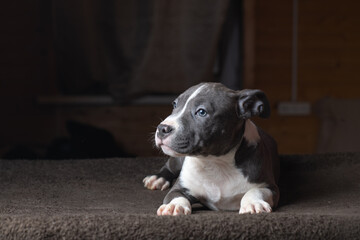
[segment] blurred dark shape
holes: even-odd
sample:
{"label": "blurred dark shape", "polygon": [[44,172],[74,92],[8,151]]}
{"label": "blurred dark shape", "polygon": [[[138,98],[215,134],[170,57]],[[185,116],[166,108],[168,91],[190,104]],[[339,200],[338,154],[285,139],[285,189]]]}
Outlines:
{"label": "blurred dark shape", "polygon": [[68,137],[61,137],[54,140],[53,141],[48,148],[46,155],[46,159],[68,159],[91,158],[98,158],[121,157],[134,157],[126,152],[116,142],[113,135],[108,131],[104,129],[92,126],[91,125],[74,121],[67,121],[66,126],[68,132],[70,136]]}
{"label": "blurred dark shape", "polygon": [[21,145],[17,145],[11,149],[1,157],[4,159],[39,159],[41,158],[36,152],[25,146]]}
{"label": "blurred dark shape", "polygon": [[242,88],[243,64],[242,62],[243,50],[243,5],[242,1],[235,0],[231,0],[228,7],[225,20],[222,29],[218,45],[218,54],[216,63],[214,71],[219,81],[228,87],[232,89],[237,90]]}

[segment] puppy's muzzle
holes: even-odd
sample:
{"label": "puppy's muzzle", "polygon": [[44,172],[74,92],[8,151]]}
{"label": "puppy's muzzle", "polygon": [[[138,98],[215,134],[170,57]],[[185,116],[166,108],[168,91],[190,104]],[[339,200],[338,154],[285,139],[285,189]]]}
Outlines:
{"label": "puppy's muzzle", "polygon": [[162,140],[166,138],[173,133],[174,129],[172,126],[164,124],[160,124],[159,126],[158,124],[157,131],[158,129],[157,133],[157,137]]}

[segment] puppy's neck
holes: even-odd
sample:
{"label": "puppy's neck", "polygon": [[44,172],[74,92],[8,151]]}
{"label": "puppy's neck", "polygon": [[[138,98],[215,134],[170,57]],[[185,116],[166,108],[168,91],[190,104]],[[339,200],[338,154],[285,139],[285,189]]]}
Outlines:
{"label": "puppy's neck", "polygon": [[197,155],[199,156],[188,156],[187,155],[186,160],[197,162],[199,165],[200,166],[208,166],[209,164],[214,165],[234,165],[235,163],[235,155],[239,145],[236,146],[236,147],[231,150],[226,154],[221,156],[212,156],[214,155],[203,156]]}

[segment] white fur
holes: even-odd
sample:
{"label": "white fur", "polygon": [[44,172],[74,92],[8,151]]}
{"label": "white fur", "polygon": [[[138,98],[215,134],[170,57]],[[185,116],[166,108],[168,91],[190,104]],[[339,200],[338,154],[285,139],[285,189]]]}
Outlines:
{"label": "white fur", "polygon": [[190,201],[183,197],[178,197],[173,199],[172,200],[169,204],[164,204],[159,207],[157,211],[157,215],[161,216],[162,215],[175,215],[173,216],[180,215],[187,215],[191,214],[191,206]]}
{"label": "white fur", "polygon": [[223,156],[218,157],[214,156],[202,157],[186,157],[181,173],[180,178],[181,184],[183,187],[188,189],[190,194],[195,197],[207,201],[202,203],[214,210],[239,210],[241,200],[245,193],[249,191],[250,189],[264,187],[266,184],[259,184],[249,183],[247,179],[235,165],[234,156],[236,151],[236,147],[234,150]]}
{"label": "white fur", "polygon": [[198,88],[190,95],[181,111],[175,114],[173,114],[167,117],[162,123],[163,124],[169,125],[176,128],[181,128],[181,126],[179,126],[179,122],[178,119],[181,118],[185,111],[189,102],[197,96],[205,86],[206,85],[203,85]]}
{"label": "white fur", "polygon": [[239,213],[243,214],[244,213],[249,213],[254,214],[252,213],[271,212],[272,210],[273,204],[272,193],[269,189],[265,188],[254,188],[250,190],[244,195],[244,196],[241,201],[241,207]]}

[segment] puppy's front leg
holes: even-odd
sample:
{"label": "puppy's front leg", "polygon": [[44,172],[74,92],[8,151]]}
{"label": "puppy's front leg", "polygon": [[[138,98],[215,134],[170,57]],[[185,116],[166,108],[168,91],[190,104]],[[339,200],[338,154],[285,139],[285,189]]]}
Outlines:
{"label": "puppy's front leg", "polygon": [[183,188],[180,183],[180,181],[178,178],[174,185],[165,197],[163,202],[164,204],[159,207],[157,211],[157,215],[161,216],[162,215],[170,215],[174,216],[179,215],[190,215],[192,210],[191,205],[199,201],[194,197],[188,193],[187,189]]}
{"label": "puppy's front leg", "polygon": [[241,201],[240,211],[239,212],[240,214],[249,213],[253,214],[255,213],[272,212],[272,207],[274,206],[273,201],[273,193],[270,189],[266,188],[253,188],[248,191],[243,197]]}
{"label": "puppy's front leg", "polygon": [[144,187],[153,190],[161,189],[162,191],[165,190],[170,187],[170,186],[174,179],[176,179],[179,175],[184,161],[184,157],[180,157],[178,158],[170,157],[166,163],[160,170],[158,174],[148,176],[143,179]]}
{"label": "puppy's front leg", "polygon": [[155,190],[159,189],[162,191],[168,189],[170,185],[170,181],[167,181],[164,177],[160,177],[157,175],[151,175],[153,176],[148,176],[143,179],[144,187],[145,187],[151,190]]}

